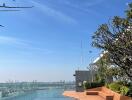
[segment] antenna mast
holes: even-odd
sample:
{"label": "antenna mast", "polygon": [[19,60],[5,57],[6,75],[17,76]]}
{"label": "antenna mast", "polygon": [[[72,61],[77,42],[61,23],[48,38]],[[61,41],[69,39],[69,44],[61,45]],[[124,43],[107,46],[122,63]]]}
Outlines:
{"label": "antenna mast", "polygon": [[83,58],[83,43],[81,39],[81,66],[79,67],[82,67],[84,59]]}

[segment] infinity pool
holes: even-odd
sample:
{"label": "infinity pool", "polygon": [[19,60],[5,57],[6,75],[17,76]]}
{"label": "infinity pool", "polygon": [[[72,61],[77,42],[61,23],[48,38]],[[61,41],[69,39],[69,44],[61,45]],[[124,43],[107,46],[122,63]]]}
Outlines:
{"label": "infinity pool", "polygon": [[52,89],[43,90],[39,90],[31,93],[29,93],[19,96],[7,99],[4,100],[74,100],[76,99],[66,97],[65,98],[62,94],[64,90],[60,89],[56,89],[52,88]]}

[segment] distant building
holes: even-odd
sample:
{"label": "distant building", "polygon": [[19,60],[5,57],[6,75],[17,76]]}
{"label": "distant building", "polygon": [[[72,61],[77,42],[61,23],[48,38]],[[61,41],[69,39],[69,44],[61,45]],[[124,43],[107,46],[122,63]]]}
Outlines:
{"label": "distant building", "polygon": [[83,82],[87,81],[88,82],[92,82],[94,74],[92,73],[91,72],[91,71],[82,70],[79,70],[75,71],[75,75],[74,73],[76,84],[75,82],[76,86],[76,91],[79,92],[83,92],[84,91]]}

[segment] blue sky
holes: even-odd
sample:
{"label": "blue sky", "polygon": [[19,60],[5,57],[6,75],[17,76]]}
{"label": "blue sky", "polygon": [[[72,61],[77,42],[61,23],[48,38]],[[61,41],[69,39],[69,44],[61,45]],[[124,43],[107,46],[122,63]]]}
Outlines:
{"label": "blue sky", "polygon": [[[8,0],[1,0],[0,3],[6,2],[7,5],[18,6],[35,6],[31,9],[22,9],[18,12],[0,12],[0,23],[6,27],[0,29],[0,82],[4,82],[9,80],[30,81],[34,80],[43,81],[54,81],[65,80],[67,81],[74,80],[73,74],[76,69],[86,69],[90,62],[94,60],[95,58],[99,56],[100,51],[97,49],[91,46],[92,39],[90,38],[100,24],[108,22],[108,19],[112,18],[115,15],[124,16],[124,10],[127,9],[127,4],[131,0],[16,0],[15,2]],[[81,64],[81,56],[83,50],[83,61]],[[82,48],[81,50],[81,40],[82,42]],[[90,50],[93,53],[89,53]]]}

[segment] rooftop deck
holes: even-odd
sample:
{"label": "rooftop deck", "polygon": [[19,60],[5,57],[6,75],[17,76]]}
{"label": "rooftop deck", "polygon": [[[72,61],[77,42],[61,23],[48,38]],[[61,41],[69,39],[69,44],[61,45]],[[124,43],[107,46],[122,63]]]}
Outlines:
{"label": "rooftop deck", "polygon": [[65,96],[71,97],[76,99],[83,100],[105,100],[105,99],[98,95],[92,95],[94,96],[90,95],[86,95],[86,93],[84,92],[80,92],[70,91],[66,91],[62,94]]}

